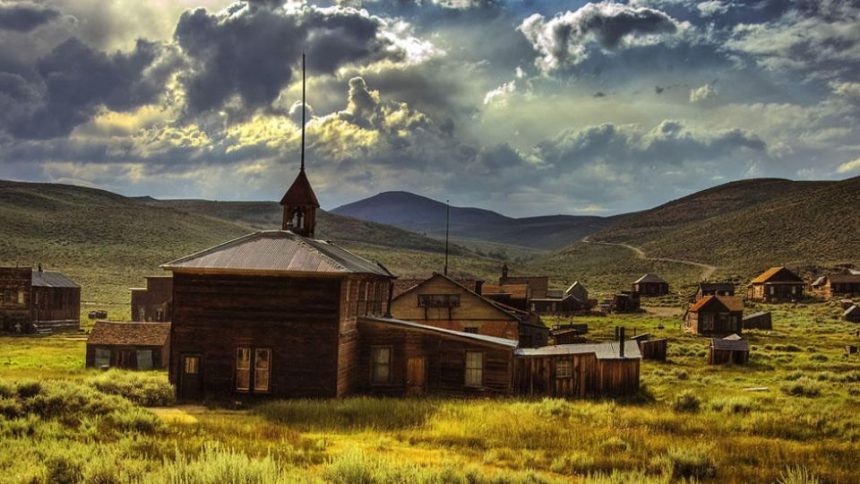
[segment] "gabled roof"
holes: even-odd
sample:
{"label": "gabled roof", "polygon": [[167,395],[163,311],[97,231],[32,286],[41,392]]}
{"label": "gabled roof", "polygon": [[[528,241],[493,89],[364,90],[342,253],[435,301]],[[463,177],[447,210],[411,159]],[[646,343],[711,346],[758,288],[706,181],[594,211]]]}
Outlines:
{"label": "gabled roof", "polygon": [[718,296],[710,295],[704,297],[691,306],[688,311],[691,312],[698,312],[710,305],[715,304],[720,304],[722,308],[730,312],[739,312],[743,311],[744,307],[742,298],[735,296]]}
{"label": "gabled roof", "polygon": [[488,343],[513,348],[518,346],[519,341],[485,335],[457,331],[421,324],[415,322],[383,317],[360,317],[359,319],[371,322],[388,324],[405,328],[430,332],[472,340],[477,342]]}
{"label": "gabled roof", "polygon": [[313,206],[319,209],[320,205],[306,175],[304,170],[301,170],[296,178],[283,197],[280,203],[281,205],[302,206]]}
{"label": "gabled roof", "polygon": [[566,290],[565,293],[569,293],[572,291],[576,288],[582,288],[582,289],[587,291],[587,290],[583,284],[578,281],[576,281],[570,285]]}
{"label": "gabled roof", "polygon": [[71,288],[78,288],[80,286],[63,274],[58,272],[53,272],[33,270],[31,280],[32,286],[37,287]]}
{"label": "gabled roof", "polygon": [[[608,342],[589,344],[573,344],[553,345],[536,348],[520,348],[516,350],[516,355],[524,357],[535,356],[557,356],[593,353],[599,359],[622,359],[619,355],[620,346],[617,340]],[[631,340],[626,340],[624,347],[624,359],[641,359],[641,353],[637,341]]]}
{"label": "gabled roof", "polygon": [[112,322],[106,321],[97,321],[93,327],[92,331],[87,341],[89,345],[122,346],[165,346],[170,333],[171,323]]}
{"label": "gabled roof", "polygon": [[[417,286],[429,278],[399,278],[394,281],[394,286],[393,297],[395,298]],[[468,288],[476,288],[477,280],[470,278],[456,278],[455,280],[461,285]]]}
{"label": "gabled roof", "polygon": [[668,283],[657,275],[648,273],[644,275],[634,282],[634,284],[645,283]]}
{"label": "gabled roof", "polygon": [[476,293],[473,289],[465,286],[456,280],[442,274],[434,273],[432,276],[400,294],[395,299],[402,297],[411,292],[417,289],[426,283],[436,278],[440,278],[458,287],[467,293],[477,298],[486,304],[503,313],[512,319],[527,324],[533,324],[528,321],[528,313],[511,307],[488,298]]}
{"label": "gabled roof", "polygon": [[769,269],[752,280],[750,284],[760,284],[767,283],[776,276],[781,274],[789,276],[790,279],[794,279],[798,282],[803,282],[801,278],[783,266],[773,267]]}
{"label": "gabled roof", "polygon": [[175,270],[207,271],[231,273],[262,272],[276,274],[328,274],[332,275],[353,274],[370,274],[388,277],[393,275],[379,264],[360,257],[330,242],[303,237],[290,231],[280,230],[267,230],[250,234],[162,265],[164,269]]}
{"label": "gabled roof", "polygon": [[770,314],[770,312],[765,311],[762,311],[747,315],[743,316],[743,321],[752,320],[761,317],[766,316]]}
{"label": "gabled roof", "polygon": [[813,287],[817,287],[821,286],[825,284],[827,280],[827,276],[820,276],[811,284]]}

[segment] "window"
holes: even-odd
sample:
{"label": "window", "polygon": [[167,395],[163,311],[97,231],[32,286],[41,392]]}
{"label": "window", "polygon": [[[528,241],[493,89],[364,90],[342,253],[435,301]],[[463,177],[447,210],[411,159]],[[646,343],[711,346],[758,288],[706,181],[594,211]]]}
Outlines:
{"label": "window", "polygon": [[153,357],[152,350],[137,350],[136,358],[137,362],[137,368],[140,370],[151,370],[153,367]]}
{"label": "window", "polygon": [[184,374],[189,375],[195,375],[199,373],[199,357],[193,356],[186,356],[184,359]]}
{"label": "window", "polygon": [[25,304],[25,292],[22,288],[18,290],[17,298],[17,302],[20,306]]}
{"label": "window", "polygon": [[251,349],[246,347],[237,348],[236,359],[236,390],[246,392],[250,390],[250,378],[251,356]]}
{"label": "window", "polygon": [[556,372],[556,378],[560,379],[572,377],[572,362],[569,360],[556,360],[555,364]]}
{"label": "window", "polygon": [[372,350],[372,357],[371,380],[373,384],[385,384],[390,383],[391,377],[391,363],[392,349],[389,347],[374,347]]}
{"label": "window", "polygon": [[465,372],[465,386],[478,387],[482,386],[483,380],[483,353],[475,351],[466,351]]}
{"label": "window", "polygon": [[478,334],[478,327],[465,327],[463,331],[467,333]]}
{"label": "window", "polygon": [[705,313],[700,315],[701,319],[701,331],[714,331],[714,314],[710,313]]}
{"label": "window", "polygon": [[770,295],[772,296],[775,295],[775,286],[771,286],[769,287],[770,291]]}
{"label": "window", "polygon": [[254,392],[269,392],[271,361],[271,349],[256,349],[254,356],[255,362],[254,385]]}
{"label": "window", "polygon": [[110,366],[110,361],[111,353],[109,349],[101,348],[96,348],[95,353],[95,367],[99,368],[104,367]]}
{"label": "window", "polygon": [[460,307],[460,296],[457,294],[422,294],[418,296],[418,306],[428,308],[445,308]]}

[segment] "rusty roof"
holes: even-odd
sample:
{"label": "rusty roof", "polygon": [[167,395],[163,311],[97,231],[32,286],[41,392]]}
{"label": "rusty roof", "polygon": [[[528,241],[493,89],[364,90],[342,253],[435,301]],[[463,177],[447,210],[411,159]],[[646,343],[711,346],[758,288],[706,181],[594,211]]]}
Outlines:
{"label": "rusty roof", "polygon": [[164,346],[167,342],[170,333],[171,323],[114,322],[104,321],[97,321],[94,326],[87,341],[88,345],[123,346]]}
{"label": "rusty roof", "polygon": [[778,274],[784,271],[788,273],[800,282],[803,282],[797,275],[790,271],[784,266],[780,266],[776,267],[773,267],[764,272],[752,280],[750,284],[761,284],[769,282],[770,280]]}
{"label": "rusty roof", "polygon": [[305,274],[312,273],[336,275],[343,274],[370,274],[388,277],[394,277],[383,266],[358,256],[330,242],[303,237],[290,231],[280,230],[267,230],[250,234],[162,265],[161,267],[170,270],[212,270],[222,272],[265,272],[279,274]]}
{"label": "rusty roof", "polygon": [[79,285],[63,274],[58,272],[52,272],[36,270],[33,270],[31,282],[34,287],[74,288],[80,287]]}
{"label": "rusty roof", "polygon": [[743,300],[741,297],[733,296],[728,296],[710,295],[704,297],[698,301],[689,308],[689,312],[697,312],[701,310],[711,303],[716,302],[720,303],[724,308],[730,312],[742,312],[744,308]]}
{"label": "rusty roof", "polygon": [[302,206],[313,206],[319,209],[320,205],[307,177],[304,170],[301,170],[296,178],[283,197],[280,203],[281,205]]}

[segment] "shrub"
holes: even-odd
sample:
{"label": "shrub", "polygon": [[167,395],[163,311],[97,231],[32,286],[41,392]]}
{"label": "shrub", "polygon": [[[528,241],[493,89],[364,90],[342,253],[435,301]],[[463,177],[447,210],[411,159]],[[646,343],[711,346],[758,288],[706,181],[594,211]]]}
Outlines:
{"label": "shrub", "polygon": [[688,380],[689,376],[688,372],[684,370],[678,369],[679,370],[675,370],[674,375],[676,379],[681,380]]}
{"label": "shrub", "polygon": [[672,404],[672,408],[677,411],[694,413],[699,411],[701,404],[699,397],[689,390],[685,390],[676,396]]}
{"label": "shrub", "polygon": [[151,372],[131,372],[115,370],[110,370],[87,380],[89,384],[99,391],[107,394],[121,396],[137,404],[145,406],[165,406],[175,404],[175,396],[174,389],[163,374]]}
{"label": "shrub", "polygon": [[823,354],[817,353],[810,356],[810,360],[812,361],[825,362],[829,360],[827,356]]}
{"label": "shrub", "polygon": [[47,482],[54,484],[76,484],[82,482],[84,478],[83,471],[83,465],[78,461],[69,456],[63,455],[56,455],[48,458],[45,462]]}
{"label": "shrub", "polygon": [[567,418],[572,414],[572,404],[568,401],[561,399],[544,398],[538,405],[535,412],[538,416],[546,418],[555,417]]}
{"label": "shrub", "polygon": [[16,390],[19,397],[24,398],[31,398],[37,395],[41,392],[42,388],[41,384],[37,381],[27,381],[18,384]]}
{"label": "shrub", "polygon": [[256,407],[255,412],[272,421],[284,423],[306,430],[318,430],[373,429],[392,430],[416,427],[422,425],[429,414],[435,410],[436,404],[433,400],[412,400],[358,397],[339,400],[322,401],[318,400],[297,400],[269,402]]}
{"label": "shrub", "polygon": [[806,397],[810,398],[817,397],[822,393],[822,385],[819,383],[806,377],[802,377],[792,383],[781,386],[781,390],[788,395]]}
{"label": "shrub", "polygon": [[739,397],[731,397],[729,398],[719,399],[711,403],[711,409],[716,412],[725,412],[733,414],[749,414],[753,409],[753,401],[747,398]]}
{"label": "shrub", "polygon": [[251,458],[244,454],[214,446],[208,446],[195,458],[190,458],[178,452],[174,460],[165,460],[162,468],[159,473],[151,477],[150,482],[166,482],[180,484],[213,484],[230,483],[253,484],[282,484],[300,482],[295,476],[289,476],[272,457],[268,456],[263,458]]}
{"label": "shrub", "polygon": [[0,416],[4,417],[8,419],[13,419],[17,417],[22,416],[24,412],[22,407],[18,400],[12,398],[0,397]]}
{"label": "shrub", "polygon": [[821,484],[821,479],[807,470],[805,467],[798,466],[788,468],[782,473],[777,481],[777,484]]}
{"label": "shrub", "polygon": [[11,398],[16,395],[15,389],[13,386],[5,382],[0,381],[0,398]]}
{"label": "shrub", "polygon": [[710,477],[716,476],[716,467],[713,459],[710,455],[710,449],[701,446],[689,447],[676,447],[672,448],[662,457],[661,462],[667,474],[671,475],[673,479],[695,479],[699,480]]}

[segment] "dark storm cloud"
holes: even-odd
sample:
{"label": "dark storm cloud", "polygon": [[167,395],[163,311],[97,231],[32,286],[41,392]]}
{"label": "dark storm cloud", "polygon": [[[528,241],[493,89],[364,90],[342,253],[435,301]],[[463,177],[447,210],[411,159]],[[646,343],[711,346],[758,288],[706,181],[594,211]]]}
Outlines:
{"label": "dark storm cloud", "polygon": [[331,73],[340,66],[355,62],[367,62],[386,58],[400,60],[406,54],[383,34],[383,20],[354,9],[304,7],[298,10],[273,8],[239,3],[218,14],[212,14],[204,9],[190,10],[181,16],[175,32],[176,41],[191,60],[192,68],[183,75],[189,111],[195,113],[219,108],[233,96],[238,96],[247,108],[255,109],[269,106],[293,77],[293,69],[304,49],[308,54],[308,68],[313,72]]}
{"label": "dark storm cloud", "polygon": [[59,17],[61,13],[57,10],[25,2],[20,3],[0,3],[0,30],[5,29],[20,32],[29,32]]}
{"label": "dark storm cloud", "polygon": [[138,42],[134,50],[128,53],[107,54],[94,50],[75,38],[70,38],[37,62],[34,68],[35,77],[24,86],[20,75],[6,74],[7,83],[0,88],[0,99],[7,98],[7,103],[15,105],[19,112],[15,118],[7,120],[6,127],[14,135],[21,138],[48,138],[68,135],[74,127],[87,121],[102,107],[117,111],[125,111],[154,102],[160,93],[170,69],[152,69],[162,53],[162,47],[158,44],[142,40]]}

